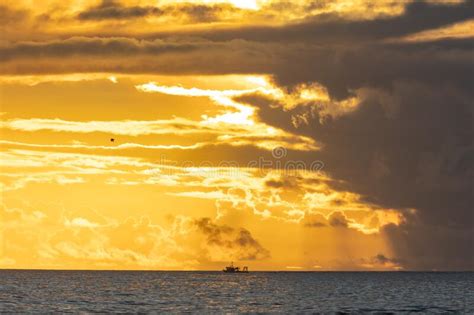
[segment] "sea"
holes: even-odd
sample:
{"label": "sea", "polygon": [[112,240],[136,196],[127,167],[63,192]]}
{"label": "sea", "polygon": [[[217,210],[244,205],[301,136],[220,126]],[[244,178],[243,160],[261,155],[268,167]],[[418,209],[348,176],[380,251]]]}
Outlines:
{"label": "sea", "polygon": [[474,299],[473,292],[474,272],[255,272],[236,274],[228,274],[221,272],[159,271],[64,271],[14,270],[0,270],[0,313],[223,313],[371,313],[375,314],[400,313],[457,313],[474,314]]}

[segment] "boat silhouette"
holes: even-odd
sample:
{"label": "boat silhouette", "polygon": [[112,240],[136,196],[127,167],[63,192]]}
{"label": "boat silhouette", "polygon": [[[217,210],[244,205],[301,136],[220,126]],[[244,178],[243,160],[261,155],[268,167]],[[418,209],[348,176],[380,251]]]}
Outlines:
{"label": "boat silhouette", "polygon": [[226,267],[223,270],[223,272],[228,273],[249,273],[248,268],[249,267],[245,266],[241,269],[237,266],[236,268],[233,264],[233,262],[231,262],[231,265]]}

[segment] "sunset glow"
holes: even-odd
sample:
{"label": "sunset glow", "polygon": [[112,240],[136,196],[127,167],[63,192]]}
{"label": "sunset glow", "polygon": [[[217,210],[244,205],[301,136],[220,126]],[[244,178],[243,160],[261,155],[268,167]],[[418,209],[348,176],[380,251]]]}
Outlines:
{"label": "sunset glow", "polygon": [[[309,271],[342,270],[466,270],[473,267],[468,245],[472,243],[472,141],[472,71],[473,6],[471,1],[371,1],[367,0],[299,1],[261,0],[196,1],[106,0],[58,1],[6,0],[0,7],[0,20],[4,26],[0,50],[0,269],[75,269],[218,270],[231,261],[259,270]],[[438,22],[439,12],[449,12]]]}

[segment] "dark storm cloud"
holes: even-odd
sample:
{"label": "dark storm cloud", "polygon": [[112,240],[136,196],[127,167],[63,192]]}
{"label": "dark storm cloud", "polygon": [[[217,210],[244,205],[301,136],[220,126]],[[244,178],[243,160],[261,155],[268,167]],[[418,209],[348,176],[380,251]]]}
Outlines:
{"label": "dark storm cloud", "polygon": [[243,228],[237,229],[224,225],[219,225],[215,223],[209,218],[203,218],[199,219],[196,219],[194,223],[199,229],[206,236],[208,244],[232,250],[236,252],[237,256],[236,258],[240,260],[256,260],[268,258],[270,255],[269,251],[262,246],[251,234],[249,231]]}
{"label": "dark storm cloud", "polygon": [[[408,219],[407,223],[399,227],[391,225],[384,227],[383,233],[391,242],[394,252],[398,259],[400,265],[409,270],[429,270],[448,271],[452,270],[467,271],[472,271],[474,268],[474,260],[472,252],[474,244],[473,238],[474,232],[473,228],[458,229],[444,226],[439,222],[436,224],[427,224],[417,217]],[[455,209],[451,213],[452,217],[458,215],[460,209],[452,208],[447,208],[448,210]],[[460,198],[467,198],[463,196]]]}
{"label": "dark storm cloud", "polygon": [[[469,90],[471,74],[473,70],[471,40],[467,39],[440,43],[432,42],[421,44],[372,44],[343,47],[336,45],[319,46],[315,45],[302,45],[261,44],[243,41],[235,41],[220,43],[198,40],[193,41],[139,40],[123,38],[72,38],[72,39],[43,42],[26,42],[0,46],[0,59],[4,64],[0,70],[4,73],[48,73],[84,71],[110,71],[134,73],[201,73],[214,74],[237,73],[274,73],[276,82],[285,86],[291,86],[303,82],[318,82],[326,86],[331,94],[337,98],[346,97],[351,89],[367,86],[372,86],[389,88],[394,80],[402,80],[428,81],[434,84],[455,84]],[[48,67],[40,61],[46,62],[52,58],[61,58],[61,64],[50,63]],[[161,54],[173,52],[180,53],[165,57]],[[127,63],[116,58],[128,56]],[[88,57],[79,61],[68,57],[79,57]],[[28,62],[33,57],[35,62]]]}
{"label": "dark storm cloud", "polygon": [[113,0],[104,0],[99,6],[93,7],[79,14],[78,17],[81,20],[96,20],[119,19],[129,19],[143,17],[150,15],[160,15],[163,13],[159,8],[151,6],[129,6],[131,7],[124,6],[117,2]]}
{"label": "dark storm cloud", "polygon": [[[392,242],[397,258],[402,259],[406,268],[413,269],[473,269],[472,247],[473,243],[473,212],[472,179],[474,175],[473,115],[472,92],[463,84],[458,84],[457,80],[438,82],[420,77],[416,80],[393,80],[390,88],[373,88],[358,91],[363,101],[357,110],[337,118],[331,118],[321,121],[317,110],[310,113],[309,125],[303,124],[296,128],[292,123],[292,118],[309,111],[308,107],[300,107],[284,112],[270,106],[260,108],[260,115],[264,121],[291,131],[311,136],[322,143],[323,149],[313,154],[315,159],[324,161],[326,171],[336,180],[331,185],[336,188],[360,193],[366,201],[388,208],[399,209],[405,213],[406,220],[400,227],[392,226],[386,228],[384,232]],[[378,86],[378,82],[366,82],[366,86]]]}
{"label": "dark storm cloud", "polygon": [[[315,82],[323,84],[334,98],[341,99],[356,95],[362,101],[356,111],[337,117],[322,117],[320,104],[315,102],[282,111],[283,104],[266,96],[248,95],[238,98],[259,108],[259,114],[263,121],[292,132],[310,136],[322,144],[322,149],[314,154],[313,158],[324,162],[326,171],[335,179],[331,184],[334,188],[352,191],[362,195],[365,201],[387,208],[398,209],[404,213],[405,219],[400,226],[388,225],[382,231],[392,245],[396,261],[407,269],[474,270],[472,250],[474,244],[472,179],[474,175],[473,114],[473,94],[472,83],[474,71],[473,38],[413,43],[359,42],[347,45],[324,44],[310,52],[306,50],[290,51],[274,72],[276,82],[291,89],[300,83]],[[446,22],[446,17],[438,10],[440,22],[436,22],[436,14],[432,15],[433,25]],[[472,2],[461,5],[472,19]],[[458,9],[451,5],[451,14]],[[418,25],[413,31],[422,29]]]}
{"label": "dark storm cloud", "polygon": [[[267,73],[274,74],[277,82],[286,86],[308,81],[317,81],[329,87],[331,93],[339,98],[347,96],[348,90],[374,83],[387,86],[395,79],[427,79],[440,82],[445,81],[468,85],[471,72],[471,58],[472,43],[471,39],[411,44],[390,44],[377,42],[376,39],[408,34],[424,29],[461,21],[473,16],[473,2],[466,2],[459,5],[435,5],[417,2],[408,6],[405,15],[364,21],[321,16],[305,23],[282,26],[277,28],[267,27],[256,29],[239,28],[234,30],[163,34],[159,40],[140,40],[121,38],[76,38],[46,42],[28,42],[6,43],[0,47],[0,61],[8,63],[1,67],[2,73],[42,73],[96,71],[163,73],[196,73],[215,74],[238,73]],[[128,62],[97,60],[106,56],[114,57],[124,55],[132,57]],[[175,57],[163,59],[153,55],[165,52],[183,52]],[[62,58],[61,65],[38,63],[49,58]],[[87,55],[87,60],[71,61],[63,57]],[[209,12],[205,9],[188,6],[187,12]],[[140,55],[149,55],[151,60],[144,59]],[[34,58],[34,62],[28,63],[26,58]]]}
{"label": "dark storm cloud", "polygon": [[155,40],[142,40],[124,37],[74,37],[69,39],[38,42],[28,42],[6,43],[0,44],[0,73],[19,74],[46,73],[103,72],[136,73],[187,74],[198,74],[258,73],[264,70],[271,71],[279,61],[276,57],[271,60],[267,59],[269,54],[279,54],[278,50],[282,49],[281,45],[274,45],[254,43],[238,40],[220,43],[195,38]]}
{"label": "dark storm cloud", "polygon": [[335,46],[327,46],[304,52],[290,52],[285,56],[285,60],[294,60],[290,63],[279,63],[279,69],[275,70],[277,82],[288,87],[303,82],[317,81],[327,87],[332,96],[339,98],[348,97],[350,90],[366,86],[382,87],[389,88],[395,80],[410,80],[421,81],[433,84],[454,84],[470,90],[470,79],[473,71],[472,50],[467,42],[472,42],[471,39],[451,41],[450,45],[441,46],[436,42],[403,45],[381,44],[352,45],[347,47]]}
{"label": "dark storm cloud", "polygon": [[204,32],[200,31],[198,36],[216,40],[245,39],[245,40],[270,42],[275,41],[296,41],[339,42],[343,41],[346,43],[389,38],[402,36],[429,29],[437,28],[454,23],[472,19],[474,15],[474,1],[466,1],[458,5],[448,4],[432,4],[421,1],[417,1],[407,4],[404,15],[364,20],[354,20],[334,14],[320,14],[309,18],[305,21],[289,25],[273,27],[269,26],[245,27],[234,29]]}

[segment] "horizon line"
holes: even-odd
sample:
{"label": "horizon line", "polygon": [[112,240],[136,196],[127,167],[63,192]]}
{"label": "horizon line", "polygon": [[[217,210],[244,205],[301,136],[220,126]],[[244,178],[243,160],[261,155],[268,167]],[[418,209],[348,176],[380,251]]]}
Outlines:
{"label": "horizon line", "polygon": [[[103,272],[211,272],[222,273],[222,270],[210,269],[198,269],[200,270],[192,269],[72,269],[26,268],[0,268],[0,271],[80,271]],[[372,273],[408,273],[412,272],[448,273],[459,273],[474,272],[474,270],[307,270],[301,269],[303,270],[274,269],[276,270],[252,270],[248,273],[259,272],[273,272],[302,273],[318,273],[341,272],[354,273],[358,272],[363,273],[363,272]]]}

